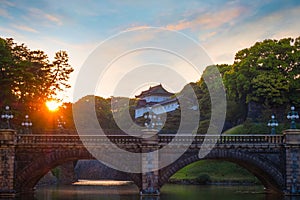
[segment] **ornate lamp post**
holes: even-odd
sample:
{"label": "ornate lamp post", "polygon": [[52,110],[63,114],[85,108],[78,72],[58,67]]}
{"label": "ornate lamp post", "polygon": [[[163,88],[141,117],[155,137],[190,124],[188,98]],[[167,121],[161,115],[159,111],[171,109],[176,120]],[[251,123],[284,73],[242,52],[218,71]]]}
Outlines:
{"label": "ornate lamp post", "polygon": [[270,127],[272,127],[271,130],[271,134],[276,134],[276,128],[274,128],[278,126],[278,122],[275,118],[275,115],[272,115],[271,117],[271,121],[270,119],[267,125]]}
{"label": "ornate lamp post", "polygon": [[288,119],[292,120],[291,121],[291,123],[290,128],[292,129],[296,129],[296,126],[295,119],[299,119],[299,117],[298,112],[295,111],[295,107],[293,106],[291,106],[291,111],[288,113],[287,118]]}
{"label": "ornate lamp post", "polygon": [[58,128],[61,133],[65,127],[66,122],[64,121],[63,120],[63,116],[60,116],[57,120],[57,128]]}
{"label": "ornate lamp post", "polygon": [[[158,155],[157,151],[153,151],[143,155],[142,160],[142,170],[144,170],[142,176],[142,180],[147,183],[143,183],[143,188],[140,192],[141,195],[159,195],[160,193],[158,185],[158,171],[154,170],[158,168]],[[145,115],[144,116],[145,120],[145,124],[144,125],[148,128],[144,131],[142,143],[146,150],[150,147],[150,148],[157,149],[158,147],[158,136],[157,131],[159,131],[163,125],[161,121],[160,116],[154,113],[151,106],[150,108],[149,106],[149,112]]]}
{"label": "ornate lamp post", "polygon": [[11,111],[9,106],[5,106],[5,109],[2,114],[1,117],[3,120],[6,120],[7,126],[6,128],[10,129],[11,128],[10,123],[10,121],[13,117],[13,115]]}
{"label": "ornate lamp post", "polygon": [[32,124],[31,120],[30,120],[28,115],[25,115],[25,121],[20,124],[24,127],[24,131],[25,129],[24,133],[28,134],[31,133],[31,128],[33,124]]}

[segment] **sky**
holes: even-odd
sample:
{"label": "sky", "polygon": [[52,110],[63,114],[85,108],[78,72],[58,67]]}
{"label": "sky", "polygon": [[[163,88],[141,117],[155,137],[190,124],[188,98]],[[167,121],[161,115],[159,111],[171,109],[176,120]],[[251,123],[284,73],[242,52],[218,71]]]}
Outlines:
{"label": "sky", "polygon": [[[163,82],[169,90],[177,92],[186,82],[197,81],[202,72],[197,73],[191,69],[187,70],[186,62],[178,58],[177,51],[188,52],[184,58],[188,57],[192,59],[196,47],[192,47],[192,41],[198,44],[211,60],[215,64],[227,63],[232,64],[234,60],[234,56],[237,51],[252,46],[255,42],[267,39],[278,39],[286,37],[300,37],[300,0],[256,0],[250,1],[234,0],[230,1],[220,0],[212,0],[208,1],[198,0],[179,1],[175,0],[146,1],[140,0],[125,0],[119,1],[101,0],[0,0],[0,38],[13,38],[18,43],[25,43],[31,50],[38,49],[42,50],[49,55],[50,60],[54,57],[54,53],[60,50],[65,50],[69,53],[70,63],[75,70],[70,80],[72,88],[64,94],[65,100],[75,101],[74,90],[79,75],[86,77],[86,85],[91,84],[96,85],[76,97],[92,92],[107,97],[114,95],[128,95],[132,96],[152,84]],[[147,46],[159,42],[167,44],[163,47],[169,47],[167,53],[151,54],[152,50],[130,53],[127,57],[117,60],[122,62],[113,62],[116,66],[107,67],[108,63],[100,60],[106,60],[109,53],[111,59],[127,50],[140,47],[136,44]],[[154,70],[162,69],[164,65],[168,67],[161,71],[165,80],[156,77],[153,81],[149,80],[145,83],[138,82],[136,86],[130,86],[128,93],[118,93],[117,85],[121,85],[123,89],[126,82],[141,76],[140,80],[145,79],[143,69],[154,68],[146,75],[155,74]],[[93,83],[89,83],[89,74],[84,74],[82,68],[87,65],[89,59],[98,57],[98,64],[107,66],[98,72]],[[174,80],[164,75],[172,72],[183,73],[182,85],[174,84]],[[160,34],[152,30],[148,31],[149,26],[163,29]],[[187,39],[177,39],[174,34],[184,35]],[[111,78],[102,78],[104,72],[110,74]],[[163,34],[168,30],[172,32],[170,37]],[[126,76],[133,71],[135,71],[134,75]],[[175,57],[170,56],[170,52],[174,52]],[[115,54],[116,48],[119,54]],[[108,48],[107,45],[114,46]],[[181,68],[179,71],[174,70]]]}

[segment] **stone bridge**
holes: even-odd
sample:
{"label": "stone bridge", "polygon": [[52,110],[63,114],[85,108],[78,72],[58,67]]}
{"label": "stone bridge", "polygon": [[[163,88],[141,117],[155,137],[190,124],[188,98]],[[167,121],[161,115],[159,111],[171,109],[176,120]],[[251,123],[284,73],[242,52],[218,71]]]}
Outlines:
{"label": "stone bridge", "polygon": [[[8,196],[33,191],[34,187],[43,176],[52,169],[67,162],[85,159],[95,159],[85,147],[83,143],[101,147],[102,149],[109,140],[125,150],[138,153],[143,152],[148,152],[168,144],[175,146],[168,153],[172,156],[173,151],[179,148],[183,141],[192,143],[182,156],[173,163],[163,168],[156,171],[144,173],[128,173],[128,175],[134,183],[138,186],[141,194],[158,195],[160,189],[169,179],[176,172],[186,166],[201,159],[211,159],[224,160],[236,163],[249,171],[257,177],[268,190],[281,193],[288,195],[300,195],[300,130],[294,129],[284,131],[283,135],[196,135],[191,142],[189,137],[182,135],[174,138],[174,135],[160,135],[150,140],[130,136],[120,135],[112,135],[107,137],[92,135],[87,135],[83,138],[76,135],[68,135],[58,134],[54,135],[38,134],[18,134],[13,130],[0,130],[0,196]],[[211,151],[203,158],[199,159],[199,150],[213,144]],[[157,164],[160,160],[159,154],[153,162]],[[147,165],[147,160],[142,160],[140,165]],[[176,139],[178,143],[171,144]],[[205,137],[208,142],[204,143]],[[151,184],[148,183],[151,178]]]}

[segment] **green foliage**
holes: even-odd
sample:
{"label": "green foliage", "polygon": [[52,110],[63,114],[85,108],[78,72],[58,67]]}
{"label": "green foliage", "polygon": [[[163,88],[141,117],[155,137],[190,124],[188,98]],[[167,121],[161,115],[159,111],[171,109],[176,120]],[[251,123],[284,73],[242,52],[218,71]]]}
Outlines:
{"label": "green foliage", "polygon": [[167,113],[166,121],[163,128],[162,129],[161,133],[176,133],[179,127],[181,115],[181,109],[177,109],[171,112]]}
{"label": "green foliage", "polygon": [[57,98],[57,92],[62,91],[70,86],[68,82],[70,74],[73,72],[73,68],[68,64],[68,54],[64,51],[60,51],[56,53],[53,62],[50,62],[47,55],[42,50],[31,50],[23,44],[17,44],[11,38],[7,39],[0,38],[0,88],[1,92],[0,97],[0,106],[9,105],[15,110],[15,117],[13,120],[15,124],[20,124],[23,119],[22,118],[27,114],[37,119],[37,123],[33,123],[35,128],[43,128],[48,122],[45,118],[50,117],[44,115],[49,114],[44,105],[47,100]]}
{"label": "green foliage", "polygon": [[[242,124],[234,127],[233,127],[222,134],[270,134],[271,132],[271,128],[267,126],[267,122],[265,123],[252,123],[248,121],[247,121]],[[282,131],[287,129],[289,128],[288,124],[279,124],[278,128],[277,126],[276,129],[276,133],[278,134],[282,133]]]}
{"label": "green foliage", "polygon": [[201,174],[195,179],[198,184],[204,185],[210,182],[211,180],[210,176],[207,174]]}
{"label": "green foliage", "polygon": [[67,88],[69,88],[71,87],[68,81],[70,77],[70,75],[74,70],[68,63],[68,55],[66,51],[58,51],[55,55],[54,59],[55,59],[51,65],[51,73],[50,75],[51,85],[50,87],[51,91],[55,91],[51,94],[55,95],[57,91],[63,91]]}
{"label": "green foliage", "polygon": [[68,63],[68,54],[64,51],[60,51],[56,53],[53,63],[49,63],[48,57],[42,50],[31,50],[23,44],[19,45],[12,40],[14,39],[4,39],[0,38],[0,52],[1,76],[0,83],[2,91],[0,98],[0,102],[12,104],[13,103],[22,105],[27,104],[25,106],[28,110],[32,110],[36,109],[48,99],[50,98],[54,98],[58,91],[61,91],[71,86],[67,83],[70,73],[74,72],[73,69]]}
{"label": "green foliage", "polygon": [[[300,55],[300,37],[295,39],[289,38],[278,40],[266,40],[262,42],[258,42],[251,47],[242,50],[236,53],[235,60],[232,65],[217,65],[225,86],[227,95],[227,103],[226,126],[231,127],[243,123],[246,119],[248,115],[248,104],[251,102],[261,105],[261,113],[257,113],[258,121],[266,123],[270,116],[275,110],[279,114],[292,104],[299,108],[300,104],[300,69],[299,65]],[[198,99],[201,120],[200,118],[198,133],[205,133],[210,123],[211,109],[211,96],[207,84],[208,82],[211,90],[221,86],[215,81],[217,74],[213,72],[214,66],[208,66],[203,73],[203,75],[198,82],[189,84],[194,90]],[[268,132],[267,127],[263,125],[254,125],[244,129],[246,132],[253,131],[261,133]],[[282,120],[284,116],[280,116]],[[185,95],[183,91],[181,94]]]}
{"label": "green foliage", "polygon": [[59,178],[61,172],[59,168],[60,167],[57,167],[51,170],[51,171],[53,175],[57,178]]}
{"label": "green foliage", "polygon": [[268,126],[267,128],[266,124],[254,124],[246,122],[244,124],[236,126],[230,129],[223,133],[224,134],[267,134],[269,133]]}
{"label": "green foliage", "polygon": [[295,96],[299,96],[296,91],[299,87],[299,67],[300,53],[299,42],[300,38],[292,39],[291,37],[279,40],[266,40],[262,42],[258,42],[252,47],[241,50],[236,54],[234,63],[229,71],[225,72],[224,81],[228,92],[237,102],[239,101],[246,104],[252,101],[260,103],[263,105],[280,106],[287,103],[291,103],[299,106],[300,100],[295,98]]}
{"label": "green foliage", "polygon": [[[129,110],[129,117],[134,118],[134,106],[136,102],[135,100],[131,100],[128,98],[119,97],[107,98],[107,99],[97,96],[89,95],[84,97],[79,100],[73,105],[76,111],[76,112],[80,113],[76,121],[81,128],[91,129],[99,127],[98,126],[99,123],[102,129],[120,130],[114,119],[117,118],[120,120],[119,123],[122,123],[123,127],[127,128],[129,129],[131,124],[129,122],[127,116]],[[94,123],[89,123],[93,120],[93,116],[90,114],[93,109],[95,110],[97,118],[93,127],[89,126]],[[89,124],[85,124],[88,120]]]}
{"label": "green foliage", "polygon": [[209,126],[210,120],[206,119],[208,120],[200,120],[199,124],[198,133],[201,134],[206,134]]}

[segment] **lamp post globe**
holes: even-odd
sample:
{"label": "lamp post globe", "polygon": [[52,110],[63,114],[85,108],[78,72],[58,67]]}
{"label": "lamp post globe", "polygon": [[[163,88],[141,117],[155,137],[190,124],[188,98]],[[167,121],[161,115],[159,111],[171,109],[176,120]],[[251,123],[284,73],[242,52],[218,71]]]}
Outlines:
{"label": "lamp post globe", "polygon": [[5,106],[5,108],[1,115],[1,119],[5,120],[6,122],[6,127],[4,128],[10,129],[11,127],[10,120],[13,119],[14,116],[13,115],[11,111],[9,106]]}
{"label": "lamp post globe", "polygon": [[66,123],[63,118],[63,116],[59,116],[61,117],[58,117],[57,122],[57,126],[58,132],[62,133],[64,131]]}
{"label": "lamp post globe", "polygon": [[295,120],[298,119],[299,119],[299,117],[298,112],[295,111],[295,107],[293,106],[291,106],[291,110],[289,113],[288,112],[287,119],[291,120],[291,124],[290,127],[292,129],[296,129],[296,124]]}
{"label": "lamp post globe", "polygon": [[25,115],[25,119],[21,124],[24,128],[24,133],[27,134],[31,133],[31,128],[33,124],[30,119],[28,115]]}
{"label": "lamp post globe", "polygon": [[271,127],[271,132],[272,136],[274,134],[276,134],[276,127],[279,125],[277,120],[275,119],[275,115],[272,115],[271,117],[271,121],[270,119],[267,125],[270,127]]}

